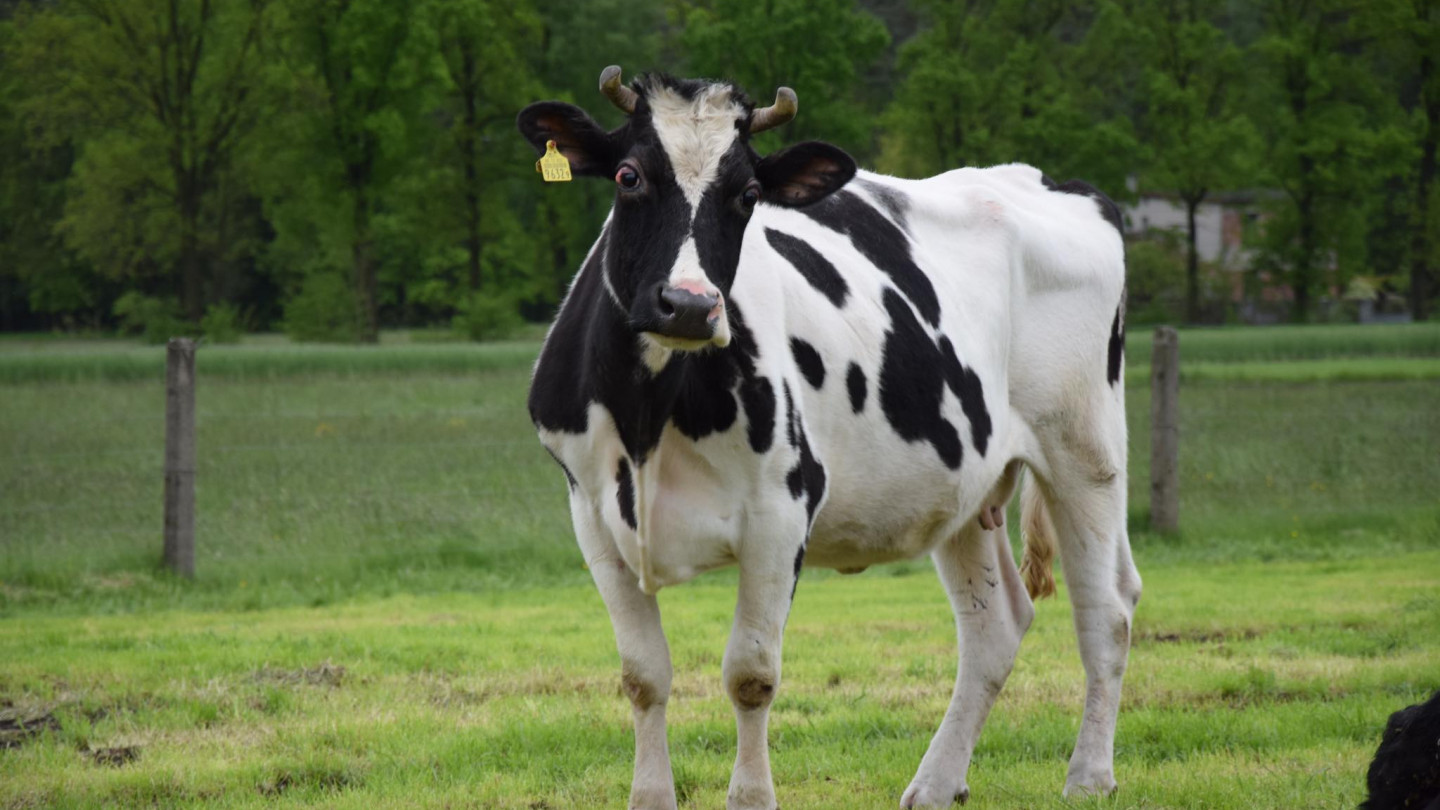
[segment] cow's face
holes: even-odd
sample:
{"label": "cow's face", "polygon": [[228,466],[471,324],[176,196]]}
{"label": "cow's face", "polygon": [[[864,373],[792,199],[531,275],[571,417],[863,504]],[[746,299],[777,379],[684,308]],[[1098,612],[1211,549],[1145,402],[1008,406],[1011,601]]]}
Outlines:
{"label": "cow's face", "polygon": [[606,290],[644,340],[668,350],[692,351],[729,344],[730,332],[725,302],[736,274],[744,231],[757,203],[800,207],[822,198],[847,183],[855,173],[855,162],[839,148],[820,142],[803,143],[762,158],[748,145],[751,132],[781,124],[794,114],[794,93],[780,96],[775,107],[757,110],[734,85],[645,75],[628,88],[619,84],[618,68],[602,73],[602,88],[630,117],[626,124],[608,134],[580,108],[559,102],[534,103],[520,113],[517,126],[540,153],[552,139],[570,162],[573,174],[602,177],[615,183],[615,200],[607,230],[599,243]]}

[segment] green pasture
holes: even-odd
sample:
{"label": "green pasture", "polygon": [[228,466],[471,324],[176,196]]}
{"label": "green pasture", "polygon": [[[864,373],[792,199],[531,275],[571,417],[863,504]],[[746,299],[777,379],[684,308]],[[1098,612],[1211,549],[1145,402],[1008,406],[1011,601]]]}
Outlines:
{"label": "green pasture", "polygon": [[[535,341],[493,345],[399,341],[375,348],[295,347],[270,340],[200,348],[197,580],[182,582],[159,571],[164,351],[125,343],[0,340],[0,807],[246,807],[250,806],[555,808],[624,806],[632,746],[608,621],[571,538],[562,475],[536,443],[523,406]],[[1182,532],[1159,536],[1145,530],[1148,489],[1148,333],[1130,334],[1131,536],[1145,585],[1117,743],[1117,796],[1065,804],[1057,798],[1080,716],[1082,677],[1065,598],[1044,602],[977,752],[970,780],[973,807],[1352,807],[1362,798],[1363,772],[1388,714],[1440,687],[1440,328],[1424,326],[1192,330],[1182,332]],[[954,629],[943,593],[923,559],[850,576],[805,571],[787,634],[785,678],[770,726],[777,788],[783,808],[893,808],[939,720],[954,676]],[[718,672],[734,598],[732,571],[662,593],[677,672],[670,734],[683,807],[722,807],[735,736]]]}

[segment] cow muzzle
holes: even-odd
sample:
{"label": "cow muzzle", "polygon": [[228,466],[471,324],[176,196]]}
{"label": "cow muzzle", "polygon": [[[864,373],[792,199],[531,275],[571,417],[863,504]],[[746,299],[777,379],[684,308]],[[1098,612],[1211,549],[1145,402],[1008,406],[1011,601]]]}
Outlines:
{"label": "cow muzzle", "polygon": [[712,344],[724,347],[730,341],[723,296],[717,288],[701,282],[686,280],[673,285],[662,283],[656,287],[651,302],[653,309],[635,321],[636,330],[649,334],[659,343],[667,348],[679,350],[697,350]]}

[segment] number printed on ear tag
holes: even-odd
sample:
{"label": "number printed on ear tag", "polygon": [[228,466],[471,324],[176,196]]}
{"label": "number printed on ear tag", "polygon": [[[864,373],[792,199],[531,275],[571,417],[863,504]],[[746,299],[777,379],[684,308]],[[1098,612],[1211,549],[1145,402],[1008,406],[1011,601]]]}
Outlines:
{"label": "number printed on ear tag", "polygon": [[569,160],[557,150],[555,141],[549,140],[546,144],[546,153],[536,162],[536,171],[542,173],[544,182],[568,182],[572,180]]}

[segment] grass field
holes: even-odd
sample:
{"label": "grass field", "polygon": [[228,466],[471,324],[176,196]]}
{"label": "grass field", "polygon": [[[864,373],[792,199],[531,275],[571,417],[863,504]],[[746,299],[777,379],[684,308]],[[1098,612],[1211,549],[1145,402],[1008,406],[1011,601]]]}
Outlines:
{"label": "grass field", "polygon": [[[571,539],[561,476],[534,440],[522,403],[536,344],[398,344],[366,349],[272,345],[201,348],[198,579],[185,583],[158,572],[163,406],[159,350],[118,343],[0,340],[0,807],[622,807],[629,780],[631,733],[608,622]],[[1145,585],[1118,736],[1116,797],[1065,804],[1057,798],[1079,718],[1083,683],[1065,599],[1045,602],[979,746],[970,777],[973,807],[1354,807],[1385,716],[1440,686],[1440,328],[1427,326],[1195,330],[1182,333],[1182,533],[1169,537],[1145,532],[1148,469],[1147,334],[1130,334],[1131,533]],[[893,808],[944,709],[954,672],[953,622],[929,564],[919,560],[848,577],[807,570],[787,633],[785,679],[770,725],[777,789],[784,808]],[[677,670],[670,736],[684,807],[722,807],[735,736],[718,669],[734,598],[731,571],[661,594]]]}

